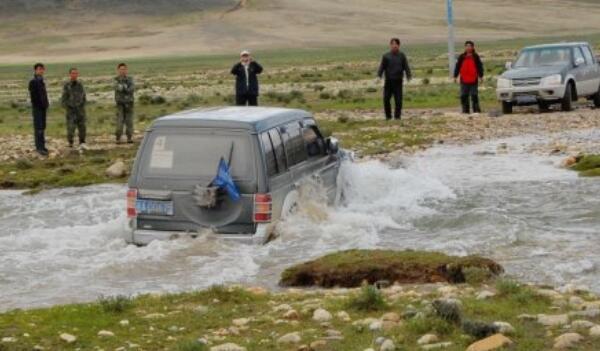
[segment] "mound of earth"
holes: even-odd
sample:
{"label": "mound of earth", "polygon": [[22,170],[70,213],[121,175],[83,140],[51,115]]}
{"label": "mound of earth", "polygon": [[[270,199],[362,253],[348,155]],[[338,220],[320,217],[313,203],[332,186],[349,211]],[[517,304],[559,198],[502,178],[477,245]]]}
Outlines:
{"label": "mound of earth", "polygon": [[396,282],[401,284],[422,283],[436,283],[440,282],[459,283],[465,282],[465,269],[480,269],[487,272],[491,275],[497,275],[503,272],[503,268],[492,260],[476,256],[457,257],[435,252],[378,250],[350,250],[327,255],[317,259],[288,268],[282,273],[280,285],[303,287],[311,286],[330,287],[357,287],[366,282],[373,284],[380,281]]}

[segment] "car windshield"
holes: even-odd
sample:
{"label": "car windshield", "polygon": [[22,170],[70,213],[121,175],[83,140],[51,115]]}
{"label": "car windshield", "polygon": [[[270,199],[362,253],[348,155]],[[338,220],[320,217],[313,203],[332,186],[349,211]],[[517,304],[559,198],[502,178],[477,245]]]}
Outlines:
{"label": "car windshield", "polygon": [[529,67],[566,65],[571,63],[571,52],[570,48],[562,47],[557,47],[555,48],[547,48],[525,49],[520,55],[515,65],[516,68]]}
{"label": "car windshield", "polygon": [[248,134],[239,133],[235,134],[193,133],[189,131],[155,131],[150,134],[141,158],[141,170],[144,177],[166,177],[173,176],[183,178],[213,179],[216,175],[218,165],[221,158],[228,162],[231,153],[230,173],[234,179],[254,179],[254,157],[252,156],[250,138]]}

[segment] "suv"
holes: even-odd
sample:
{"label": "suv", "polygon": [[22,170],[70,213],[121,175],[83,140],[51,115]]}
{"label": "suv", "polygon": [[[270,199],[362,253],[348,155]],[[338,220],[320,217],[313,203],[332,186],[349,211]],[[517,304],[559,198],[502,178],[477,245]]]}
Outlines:
{"label": "suv", "polygon": [[596,107],[600,107],[600,66],[588,43],[561,43],[559,44],[543,45],[528,47],[522,50],[515,63],[507,62],[507,71],[498,78],[497,85],[497,98],[502,104],[502,109],[505,114],[511,114],[514,105],[531,105],[538,104],[541,111],[546,111],[552,103],[560,103],[563,111],[571,111],[573,102],[583,97],[593,101]]}
{"label": "suv", "polygon": [[[156,239],[171,239],[183,236],[196,237],[201,230],[210,229],[221,237],[244,239],[256,243],[266,243],[271,237],[274,222],[296,209],[299,198],[299,186],[308,180],[332,203],[337,196],[337,180],[342,154],[334,138],[324,138],[311,114],[303,110],[257,107],[227,107],[186,111],[157,119],[146,133],[137,155],[128,184],[127,211],[131,233],[130,242],[143,246]],[[215,188],[212,184],[223,159],[229,164],[229,173],[239,192],[239,199],[233,199],[222,189]]]}

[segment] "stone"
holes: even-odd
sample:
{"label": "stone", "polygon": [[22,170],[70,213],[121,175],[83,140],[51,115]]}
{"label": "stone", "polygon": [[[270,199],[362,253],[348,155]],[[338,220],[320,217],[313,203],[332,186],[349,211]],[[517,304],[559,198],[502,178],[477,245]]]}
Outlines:
{"label": "stone", "polygon": [[385,313],[381,318],[382,321],[386,321],[399,322],[401,319],[399,315],[397,313],[393,312],[388,312],[390,313]]}
{"label": "stone", "polygon": [[275,312],[281,312],[288,311],[294,309],[288,304],[282,304],[274,307],[273,310]]}
{"label": "stone", "polygon": [[403,324],[399,321],[400,322],[390,321],[382,321],[382,329],[385,331],[389,331],[393,329],[402,325]]}
{"label": "stone", "polygon": [[482,339],[487,337],[498,333],[498,327],[491,323],[489,323],[478,321],[464,320],[461,325],[463,332],[476,338],[477,339]]}
{"label": "stone", "polygon": [[17,338],[13,337],[3,337],[1,340],[2,343],[15,343],[17,342]]}
{"label": "stone", "polygon": [[122,320],[118,323],[122,326],[128,326],[130,324],[128,320]]}
{"label": "stone", "polygon": [[469,345],[466,351],[488,351],[500,349],[506,346],[512,345],[514,343],[510,339],[505,336],[501,334],[496,334],[491,336],[473,343]]}
{"label": "stone", "polygon": [[574,156],[569,156],[561,162],[561,166],[565,168],[571,167],[572,166],[577,163],[577,158]]}
{"label": "stone", "polygon": [[574,317],[594,318],[600,316],[600,309],[596,308],[592,308],[594,309],[588,309],[581,311],[574,311],[569,313],[569,316]]}
{"label": "stone", "polygon": [[558,299],[562,298],[562,295],[558,292],[554,290],[548,289],[538,289],[536,292],[538,295],[546,297],[553,299]]}
{"label": "stone", "polygon": [[538,323],[539,323],[545,326],[550,327],[559,326],[567,324],[569,321],[569,316],[565,314],[557,315],[550,315],[540,314],[537,319]]}
{"label": "stone", "polygon": [[233,325],[237,327],[241,327],[246,325],[251,321],[247,318],[237,318],[239,319],[234,319],[232,322]]}
{"label": "stone", "polygon": [[317,351],[326,350],[327,348],[327,341],[323,340],[317,340],[310,343],[309,348],[310,351]]}
{"label": "stone", "polygon": [[435,350],[444,349],[452,346],[454,344],[451,342],[442,342],[441,343],[437,343],[425,345],[424,344],[421,348],[424,350]]}
{"label": "stone", "polygon": [[595,338],[600,337],[600,325],[595,325],[589,329],[589,334],[590,336]]}
{"label": "stone", "polygon": [[283,316],[284,319],[292,320],[296,320],[299,319],[300,315],[299,314],[296,310],[292,309],[284,313]]}
{"label": "stone", "polygon": [[215,346],[214,346],[210,348],[210,351],[246,351],[247,349],[238,345],[234,343],[227,343]]}
{"label": "stone", "polygon": [[105,174],[110,178],[121,178],[127,175],[127,168],[124,162],[120,160],[118,160],[109,167],[106,169]]}
{"label": "stone", "polygon": [[493,292],[486,290],[479,292],[476,297],[477,300],[485,300],[492,297],[496,296],[497,295]]}
{"label": "stone", "polygon": [[59,335],[60,339],[67,343],[72,343],[76,341],[77,339],[77,337],[73,335],[67,333],[63,333]]}
{"label": "stone", "polygon": [[247,287],[246,290],[247,291],[255,295],[260,296],[266,295],[268,292],[268,290],[262,287]]}
{"label": "stone", "polygon": [[325,322],[329,321],[333,318],[332,317],[331,313],[324,309],[320,308],[317,308],[313,313],[313,320],[319,322]]}
{"label": "stone", "polygon": [[395,351],[396,349],[396,347],[394,343],[391,339],[386,339],[382,344],[380,348],[380,351]]}
{"label": "stone", "polygon": [[497,328],[497,332],[504,335],[511,335],[515,333],[516,331],[515,329],[510,323],[501,321],[496,321],[491,324]]}
{"label": "stone", "polygon": [[302,339],[299,332],[293,332],[284,335],[277,339],[277,342],[281,344],[295,344],[300,343]]}
{"label": "stone", "polygon": [[383,327],[383,322],[379,320],[374,320],[376,321],[371,322],[368,327],[370,331],[378,331],[382,329]]}
{"label": "stone", "polygon": [[107,330],[101,330],[96,334],[100,337],[113,337],[116,335],[112,332]]}
{"label": "stone", "polygon": [[425,334],[418,339],[417,344],[419,345],[423,345],[435,343],[439,340],[436,334]]}
{"label": "stone", "polygon": [[375,343],[376,345],[380,345],[384,343],[383,342],[387,339],[385,337],[381,336],[380,336],[375,339]]}
{"label": "stone", "polygon": [[351,319],[348,313],[344,311],[341,311],[336,314],[336,316],[337,318],[345,322],[347,322],[351,321]]}
{"label": "stone", "polygon": [[200,315],[204,315],[208,313],[210,308],[204,305],[199,305],[195,307],[194,307],[193,311],[198,314]]}
{"label": "stone", "polygon": [[554,341],[555,341],[554,346],[555,349],[568,349],[574,347],[575,345],[583,340],[583,336],[577,333],[565,333],[555,338]]}
{"label": "stone", "polygon": [[539,318],[535,315],[527,314],[522,314],[518,316],[517,315],[517,319],[522,320],[531,321],[535,321]]}
{"label": "stone", "polygon": [[595,324],[589,321],[585,320],[576,320],[572,322],[571,323],[571,327],[575,329],[589,329],[596,325]]}
{"label": "stone", "polygon": [[461,318],[461,305],[460,301],[453,299],[442,299],[433,301],[432,305],[437,315],[441,318],[449,322],[460,322]]}
{"label": "stone", "polygon": [[574,306],[580,306],[584,304],[586,302],[581,297],[575,296],[571,296],[569,299],[569,305]]}
{"label": "stone", "polygon": [[147,315],[146,315],[142,318],[149,319],[155,319],[162,318],[166,317],[166,315],[161,313],[152,313]]}

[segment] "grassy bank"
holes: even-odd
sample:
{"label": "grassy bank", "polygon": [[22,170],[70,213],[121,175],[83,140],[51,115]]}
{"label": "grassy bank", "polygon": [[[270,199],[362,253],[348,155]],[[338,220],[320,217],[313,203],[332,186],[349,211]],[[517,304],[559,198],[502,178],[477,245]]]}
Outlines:
{"label": "grassy bank", "polygon": [[[416,285],[395,285],[380,289],[370,287],[316,291],[294,290],[272,293],[259,288],[226,287],[216,286],[204,291],[162,295],[143,295],[136,297],[104,297],[93,303],[70,305],[41,309],[8,311],[0,314],[0,351],[41,349],[50,350],[126,349],[163,350],[209,350],[219,345],[232,343],[238,346],[232,350],[333,350],[362,351],[368,348],[380,349],[379,343],[393,344],[399,349],[415,350],[421,348],[419,341],[425,334],[436,334],[429,344],[445,343],[445,350],[461,350],[486,335],[473,331],[483,324],[493,326],[491,332],[502,332],[513,341],[513,350],[541,351],[553,348],[556,337],[567,332],[580,333],[582,339],[575,344],[577,350],[597,350],[600,346],[600,339],[587,335],[600,319],[600,300],[593,294],[579,291],[564,294],[548,289],[522,285],[506,278],[456,285],[438,284]],[[444,305],[452,306],[463,322],[459,323],[439,308]],[[440,258],[435,254],[415,252],[414,261]]]}
{"label": "grassy bank", "polygon": [[572,170],[579,172],[580,175],[584,177],[595,177],[600,176],[600,155],[585,155],[578,159],[576,163],[570,167]]}

